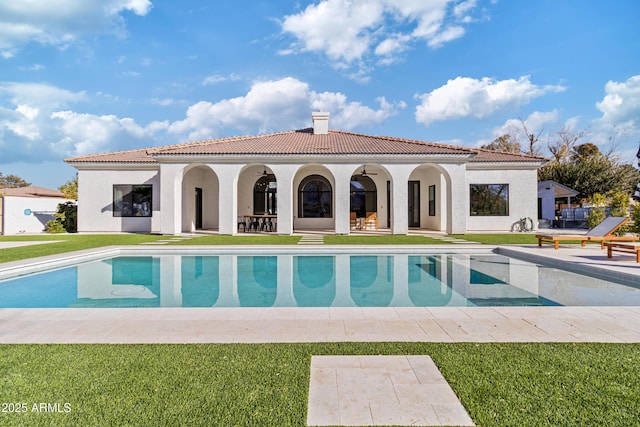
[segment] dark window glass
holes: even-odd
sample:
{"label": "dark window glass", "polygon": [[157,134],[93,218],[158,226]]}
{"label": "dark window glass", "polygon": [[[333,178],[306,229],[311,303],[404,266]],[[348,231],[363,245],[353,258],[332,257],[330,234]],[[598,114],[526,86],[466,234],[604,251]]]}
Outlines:
{"label": "dark window glass", "polygon": [[254,196],[253,200],[254,202],[253,206],[255,215],[272,214],[277,214],[277,186],[275,176],[264,176],[257,180],[254,186]]}
{"label": "dark window glass", "polygon": [[428,215],[431,216],[435,216],[436,212],[436,186],[431,184],[428,188]]}
{"label": "dark window glass", "polygon": [[470,216],[509,216],[509,184],[470,184]]}
{"label": "dark window glass", "polygon": [[152,217],[152,185],[113,185],[113,216],[118,217]]}
{"label": "dark window glass", "polygon": [[298,209],[298,216],[302,218],[328,218],[332,217],[332,189],[330,184],[327,179],[319,175],[310,175],[303,180],[299,186]]}
{"label": "dark window glass", "polygon": [[355,175],[351,177],[350,189],[351,187],[350,202],[350,211],[355,212],[358,218],[365,218],[368,211],[369,212],[377,212],[377,195],[376,186],[373,180],[367,176]]}

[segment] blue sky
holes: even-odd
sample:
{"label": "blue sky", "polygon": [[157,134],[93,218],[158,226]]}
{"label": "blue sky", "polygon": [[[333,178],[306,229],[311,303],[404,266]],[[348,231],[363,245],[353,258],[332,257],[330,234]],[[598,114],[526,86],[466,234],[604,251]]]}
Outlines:
{"label": "blue sky", "polygon": [[371,0],[271,1],[65,0],[0,0],[0,173],[18,175],[36,185],[55,188],[74,176],[75,170],[62,162],[67,157],[237,135],[277,132],[311,126],[311,112],[320,109],[331,112],[330,128],[469,146],[486,144],[505,132],[521,136],[523,120],[529,131],[539,135],[538,147],[543,155],[562,129],[585,134],[581,142],[594,142],[604,151],[614,148],[626,162],[634,161],[640,138],[640,3],[635,0],[600,1],[592,0]]}

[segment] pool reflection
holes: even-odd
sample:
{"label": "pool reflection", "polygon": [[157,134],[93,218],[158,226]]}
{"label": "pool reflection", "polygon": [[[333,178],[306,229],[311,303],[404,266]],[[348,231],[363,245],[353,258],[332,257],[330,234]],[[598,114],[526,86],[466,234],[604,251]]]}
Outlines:
{"label": "pool reflection", "polygon": [[77,265],[77,299],[66,306],[83,307],[101,306],[118,307],[408,307],[496,305],[554,305],[553,301],[538,297],[538,269],[536,265],[496,255],[443,254],[438,255],[360,255],[310,256],[303,255],[243,256],[228,255],[212,256],[190,256],[168,255],[137,257],[120,257]]}

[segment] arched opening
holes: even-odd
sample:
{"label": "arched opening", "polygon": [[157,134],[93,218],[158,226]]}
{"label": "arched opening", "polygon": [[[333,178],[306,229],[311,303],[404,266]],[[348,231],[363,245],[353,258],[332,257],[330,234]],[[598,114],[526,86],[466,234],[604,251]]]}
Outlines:
{"label": "arched opening", "polygon": [[451,219],[452,212],[450,211],[451,199],[450,181],[446,170],[435,164],[425,164],[413,170],[409,178],[408,187],[408,227],[413,228],[441,231],[446,231]]}
{"label": "arched opening", "polygon": [[320,175],[310,175],[302,180],[298,188],[298,218],[333,218],[333,200],[332,187],[329,181],[324,177]]}
{"label": "arched opening", "polygon": [[205,165],[193,165],[185,169],[182,182],[182,231],[191,232],[200,229],[214,230],[218,228],[219,222],[219,184],[217,176],[211,168]]}
{"label": "arched opening", "polygon": [[368,212],[377,212],[377,189],[374,181],[367,175],[352,175],[350,186],[350,211],[356,213],[356,218],[365,218]]}
{"label": "arched opening", "polygon": [[266,174],[259,178],[254,185],[253,194],[253,211],[254,215],[277,214],[277,182],[275,176],[272,174]]}

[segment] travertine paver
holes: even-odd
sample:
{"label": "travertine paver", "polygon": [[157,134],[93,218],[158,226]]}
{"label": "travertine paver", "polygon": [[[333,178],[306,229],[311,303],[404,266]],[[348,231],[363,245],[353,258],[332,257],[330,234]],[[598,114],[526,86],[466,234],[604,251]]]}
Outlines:
{"label": "travertine paver", "polygon": [[307,426],[330,425],[368,426],[383,425],[440,426],[471,426],[475,425],[453,391],[429,356],[312,356],[308,407]]}

